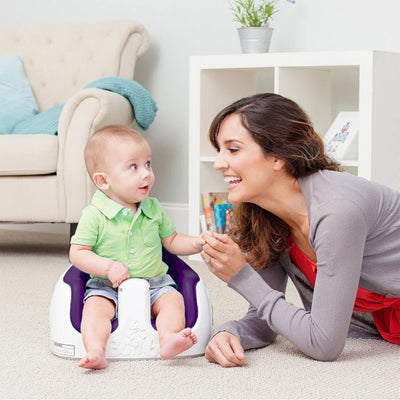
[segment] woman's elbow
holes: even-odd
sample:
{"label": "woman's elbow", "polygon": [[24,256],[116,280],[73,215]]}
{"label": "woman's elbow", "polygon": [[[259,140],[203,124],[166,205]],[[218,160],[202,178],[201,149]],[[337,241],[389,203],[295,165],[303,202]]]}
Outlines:
{"label": "woman's elbow", "polygon": [[318,361],[329,362],[335,361],[338,359],[342,352],[344,347],[344,344],[337,344],[330,342],[332,343],[326,343],[322,346],[318,346],[317,348],[313,348],[309,355],[312,358]]}

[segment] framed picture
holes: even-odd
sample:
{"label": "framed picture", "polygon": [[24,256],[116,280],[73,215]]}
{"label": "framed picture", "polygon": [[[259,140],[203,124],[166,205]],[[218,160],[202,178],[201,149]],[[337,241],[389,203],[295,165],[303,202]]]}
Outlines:
{"label": "framed picture", "polygon": [[337,116],[326,134],[323,138],[326,152],[332,157],[338,160],[356,158],[357,156],[357,145],[355,139],[357,137],[359,128],[359,112],[340,112]]}

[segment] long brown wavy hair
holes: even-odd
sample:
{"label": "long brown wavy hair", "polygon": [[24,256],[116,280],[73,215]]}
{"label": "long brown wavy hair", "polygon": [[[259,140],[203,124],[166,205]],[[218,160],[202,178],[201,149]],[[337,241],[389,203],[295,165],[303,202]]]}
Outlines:
{"label": "long brown wavy hair", "polygon": [[[210,125],[209,138],[212,145],[219,151],[219,145],[217,140],[221,125],[226,118],[233,114],[239,115],[243,126],[261,148],[266,156],[272,156],[285,161],[285,167],[287,172],[296,179],[324,169],[339,171],[339,164],[325,154],[323,141],[320,136],[316,133],[308,116],[294,101],[279,95],[270,93],[265,93],[243,98],[226,107],[217,114]],[[289,226],[282,220],[268,211],[252,203],[239,203],[234,205],[234,215],[237,226],[229,232],[233,239],[247,255],[247,261],[256,269],[265,268],[269,263],[277,260],[281,254],[287,247],[286,243],[290,233]]]}

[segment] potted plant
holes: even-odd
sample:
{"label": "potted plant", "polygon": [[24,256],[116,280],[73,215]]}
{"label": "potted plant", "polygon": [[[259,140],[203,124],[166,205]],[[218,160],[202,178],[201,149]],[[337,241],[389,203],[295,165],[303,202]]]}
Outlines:
{"label": "potted plant", "polygon": [[[238,28],[239,37],[243,53],[260,53],[268,51],[273,29],[269,27],[269,23],[274,14],[278,12],[277,5],[277,0],[234,0],[234,4],[231,8],[233,12],[234,20],[240,23],[242,27]],[[295,0],[287,0],[293,4]]]}

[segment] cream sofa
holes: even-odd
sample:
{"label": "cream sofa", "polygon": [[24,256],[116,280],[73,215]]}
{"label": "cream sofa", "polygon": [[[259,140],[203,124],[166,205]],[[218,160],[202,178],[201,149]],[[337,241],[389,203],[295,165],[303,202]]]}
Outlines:
{"label": "cream sofa", "polygon": [[87,84],[97,79],[112,76],[133,79],[137,57],[148,48],[148,33],[140,23],[133,21],[112,21],[96,23],[0,26],[0,55],[11,54],[21,55],[24,65],[25,73],[31,85],[40,112],[65,102],[59,119],[57,135],[41,134],[10,134],[0,135],[0,222],[54,222],[77,223],[83,207],[87,205],[93,193],[93,187],[86,173],[83,157],[83,150],[89,136],[97,129],[103,126],[116,123],[130,125],[135,121],[132,106],[126,98],[114,92],[95,88],[83,89]]}

